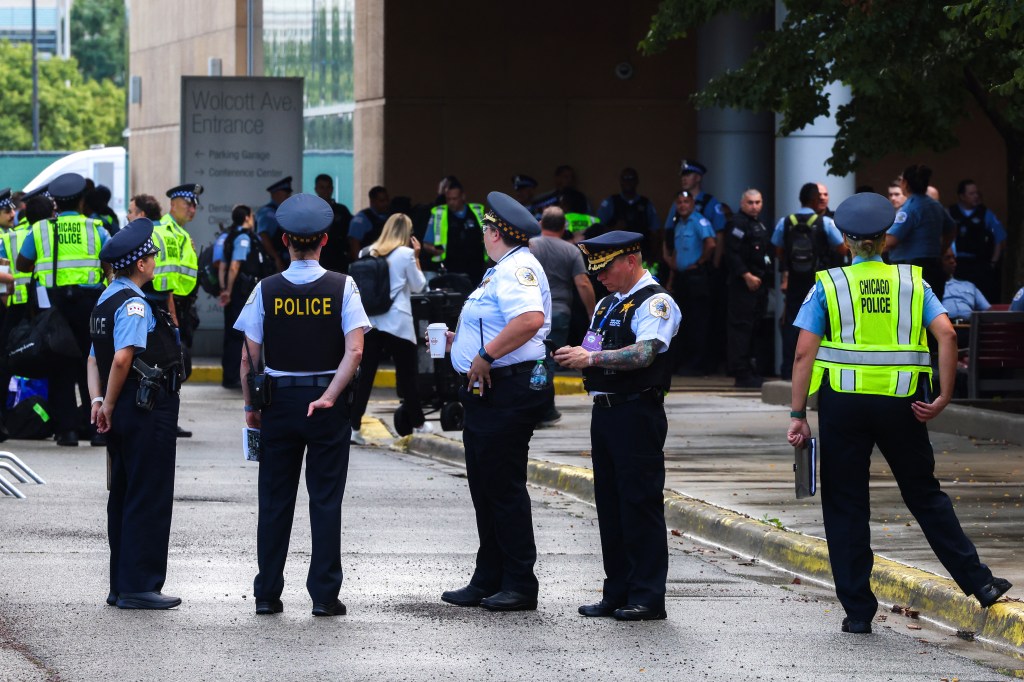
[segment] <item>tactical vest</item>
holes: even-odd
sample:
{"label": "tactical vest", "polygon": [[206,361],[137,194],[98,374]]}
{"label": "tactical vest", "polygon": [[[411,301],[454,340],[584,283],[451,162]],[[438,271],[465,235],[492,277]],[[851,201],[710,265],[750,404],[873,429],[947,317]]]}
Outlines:
{"label": "tactical vest", "polygon": [[310,284],[294,284],[278,273],[262,281],[261,287],[264,310],[263,332],[264,336],[263,346],[267,367],[288,372],[317,373],[333,372],[337,369],[345,353],[345,340],[341,322],[344,294],[347,276],[329,271]]}
{"label": "tactical vest", "polygon": [[569,233],[583,232],[600,221],[597,217],[579,213],[565,213],[566,229]]}
{"label": "tactical vest", "polygon": [[154,225],[153,240],[155,245],[160,251],[155,258],[155,270],[153,284],[155,291],[169,291],[178,296],[188,296],[197,286],[198,266],[198,258],[189,235],[182,227],[178,225],[170,214],[166,214]]}
{"label": "tactical vest", "polygon": [[827,369],[831,388],[838,392],[904,397],[915,394],[921,374],[932,375],[923,316],[925,287],[919,266],[887,265],[878,261],[865,261],[852,266],[817,272],[817,280],[823,285],[828,311],[829,329],[821,344],[814,363],[809,394],[817,391]]}
{"label": "tactical vest", "polygon": [[[658,284],[650,284],[621,301],[613,294],[602,299],[596,308],[590,330],[603,333],[602,350],[617,350],[636,343],[636,336],[630,326],[636,311],[655,295],[661,295],[670,301],[671,295]],[[671,363],[667,352],[656,354],[654,362],[646,368],[623,371],[590,366],[583,370],[584,386],[587,391],[614,393],[638,393],[648,389],[667,390],[671,384]]]}
{"label": "tactical vest", "polygon": [[362,210],[356,215],[362,215],[371,223],[371,230],[361,238],[360,243],[361,247],[369,246],[378,240],[382,232],[384,224],[386,223],[386,217],[383,219],[371,209],[367,208]]}
{"label": "tactical vest", "polygon": [[986,225],[985,219],[987,210],[984,205],[977,206],[969,217],[964,214],[957,203],[949,207],[949,213],[957,225],[956,250],[958,257],[973,257],[990,261],[995,249],[995,235]]}
{"label": "tactical vest", "polygon": [[[434,245],[442,247],[446,250],[440,254],[432,257],[432,262],[439,263],[444,261],[447,255],[448,237],[448,209],[447,205],[441,205],[432,209],[432,220],[434,227]],[[476,218],[478,226],[482,228],[484,217],[484,208],[482,204],[471,204],[466,204]],[[485,250],[482,257],[486,260],[487,255]]]}
{"label": "tactical vest", "polygon": [[[114,346],[114,328],[116,311],[129,300],[135,299],[141,302],[143,298],[130,288],[126,288],[109,296],[95,307],[90,317],[90,334],[94,345],[97,364],[104,393],[116,350]],[[146,348],[141,353],[136,350],[135,357],[152,367],[168,370],[179,367],[181,363],[181,351],[177,335],[169,315],[165,310],[150,307],[157,320],[153,330],[147,333]],[[134,377],[130,371],[129,378]]]}
{"label": "tactical vest", "polygon": [[[738,213],[731,220],[732,228],[742,230],[744,234],[741,240],[739,253],[744,265],[749,272],[760,278],[764,277],[770,268],[770,233],[763,223],[742,213]],[[731,233],[728,226],[727,234]],[[740,273],[732,273],[738,276]]]}
{"label": "tactical vest", "polygon": [[619,194],[611,196],[613,213],[610,221],[610,226],[614,225],[621,220],[625,226],[623,229],[646,233],[650,227],[648,223],[648,211],[649,201],[647,197],[640,196],[631,204]]}
{"label": "tactical vest", "polygon": [[234,226],[223,241],[223,260],[228,266],[234,259],[234,246],[238,237],[245,232],[250,236],[250,247],[245,259],[240,264],[240,273],[258,279],[268,274],[264,265],[264,257],[262,247],[258,236],[249,231],[245,231]]}
{"label": "tactical vest", "polygon": [[[100,284],[104,280],[99,257],[101,223],[80,214],[70,214],[38,222],[33,226],[32,234],[37,256],[34,268],[34,276],[37,282],[45,287]],[[54,257],[56,253],[56,280],[54,276]]]}
{"label": "tactical vest", "polygon": [[16,270],[17,257],[24,240],[31,234],[31,227],[23,222],[13,229],[0,234],[10,265],[10,272],[13,278],[12,290],[7,299],[7,306],[20,305],[28,302],[28,286],[31,282],[33,276],[31,272],[26,273]]}

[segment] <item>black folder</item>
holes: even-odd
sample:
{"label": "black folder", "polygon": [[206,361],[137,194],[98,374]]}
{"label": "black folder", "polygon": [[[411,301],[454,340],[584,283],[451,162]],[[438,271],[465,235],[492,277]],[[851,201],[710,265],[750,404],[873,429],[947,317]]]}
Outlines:
{"label": "black folder", "polygon": [[800,447],[794,449],[794,457],[795,491],[797,499],[813,496],[816,492],[817,455],[815,438],[810,438]]}

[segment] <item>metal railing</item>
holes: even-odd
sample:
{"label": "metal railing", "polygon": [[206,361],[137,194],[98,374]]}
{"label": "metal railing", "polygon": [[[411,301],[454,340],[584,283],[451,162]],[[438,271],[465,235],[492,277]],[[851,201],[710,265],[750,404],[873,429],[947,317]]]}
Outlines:
{"label": "metal railing", "polygon": [[[0,471],[6,471],[18,482],[23,484],[28,483],[27,475],[37,484],[44,485],[45,481],[39,476],[19,458],[9,451],[0,451]],[[25,499],[26,495],[19,490],[16,486],[0,472],[0,493],[19,499]]]}

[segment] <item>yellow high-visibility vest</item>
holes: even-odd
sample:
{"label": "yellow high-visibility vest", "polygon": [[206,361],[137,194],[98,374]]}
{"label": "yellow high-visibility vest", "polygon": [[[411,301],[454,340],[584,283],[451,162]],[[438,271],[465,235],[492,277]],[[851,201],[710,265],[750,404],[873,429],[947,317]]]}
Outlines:
{"label": "yellow high-visibility vest", "polygon": [[28,300],[28,286],[32,279],[32,272],[19,272],[16,268],[17,257],[21,246],[31,233],[31,226],[23,222],[14,228],[0,234],[0,240],[2,240],[7,258],[10,262],[10,272],[14,280],[12,290],[7,299],[7,306],[25,304]]}
{"label": "yellow high-visibility vest", "polygon": [[809,393],[815,393],[820,387],[824,371],[828,370],[830,388],[839,392],[904,397],[916,393],[920,375],[931,376],[931,364],[923,318],[925,286],[920,267],[908,265],[887,265],[878,261],[864,261],[855,265],[820,271],[815,276],[824,289],[829,319],[828,338],[823,339],[814,363]]}
{"label": "yellow high-visibility vest", "polygon": [[[446,259],[448,238],[448,209],[447,205],[441,205],[432,209],[432,220],[434,227],[434,246],[440,246],[446,250],[440,254],[432,257],[432,262],[442,262]],[[478,224],[482,229],[484,217],[484,206],[480,204],[475,204],[471,203],[466,205],[472,212],[476,218]],[[487,260],[486,250],[483,255],[484,259]]]}
{"label": "yellow high-visibility vest", "polygon": [[[94,285],[103,283],[103,274],[99,257],[102,223],[78,213],[66,213],[54,219],[42,220],[32,225],[31,232],[37,255],[34,267],[34,279],[44,287],[83,285]],[[54,269],[54,252],[57,256],[56,279]],[[53,243],[55,235],[59,243]]]}
{"label": "yellow high-visibility vest", "polygon": [[156,291],[171,291],[174,295],[185,296],[191,293],[196,287],[198,271],[198,257],[192,244],[191,237],[183,227],[179,226],[170,214],[166,214],[154,226],[153,238],[154,244],[161,251],[156,257],[153,285]]}

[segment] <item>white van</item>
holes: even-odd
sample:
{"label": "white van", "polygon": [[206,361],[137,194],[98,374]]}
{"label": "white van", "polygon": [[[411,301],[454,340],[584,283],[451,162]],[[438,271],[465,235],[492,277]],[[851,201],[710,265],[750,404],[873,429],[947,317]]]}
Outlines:
{"label": "white van", "polygon": [[109,205],[118,216],[120,223],[124,224],[126,220],[127,196],[127,178],[126,174],[127,158],[126,148],[120,146],[112,147],[99,146],[83,151],[74,153],[56,160],[31,180],[25,187],[25,191],[30,191],[51,181],[61,174],[73,172],[92,179],[96,185],[104,185],[111,190],[112,196]]}

